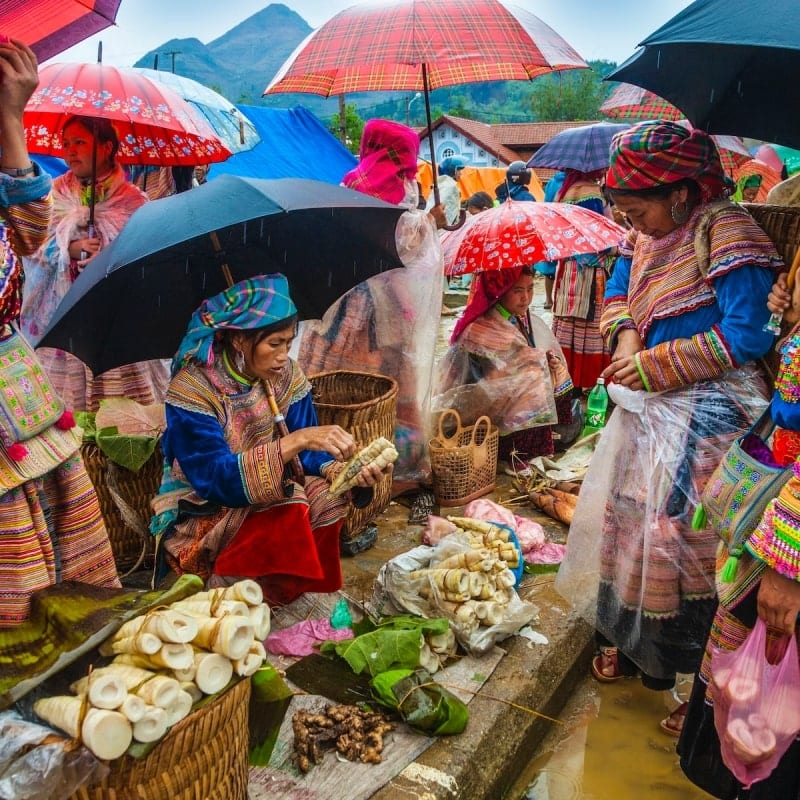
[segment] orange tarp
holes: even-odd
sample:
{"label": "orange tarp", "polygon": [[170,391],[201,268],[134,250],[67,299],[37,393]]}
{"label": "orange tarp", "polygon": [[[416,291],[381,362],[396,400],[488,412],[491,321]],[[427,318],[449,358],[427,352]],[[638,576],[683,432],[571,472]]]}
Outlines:
{"label": "orange tarp", "polygon": [[[462,201],[466,201],[471,195],[478,191],[486,191],[494,200],[496,187],[505,179],[506,168],[482,168],[466,166],[460,174],[458,183],[461,193]],[[418,165],[417,179],[420,183],[423,194],[427,199],[432,186],[432,169],[430,163],[423,161]],[[532,171],[531,181],[528,187],[531,193],[538,201],[542,201],[544,196],[543,188],[536,174]]]}

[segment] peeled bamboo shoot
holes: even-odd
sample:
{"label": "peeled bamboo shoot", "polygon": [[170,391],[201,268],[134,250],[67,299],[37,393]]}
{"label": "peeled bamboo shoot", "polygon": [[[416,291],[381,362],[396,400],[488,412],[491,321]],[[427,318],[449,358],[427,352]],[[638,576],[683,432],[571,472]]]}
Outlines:
{"label": "peeled bamboo shoot", "polygon": [[248,617],[226,616],[221,618],[202,620],[199,625],[198,634],[195,638],[193,643],[198,647],[218,653],[232,660],[242,658],[248,652],[250,645],[254,638],[254,628]]}
{"label": "peeled bamboo shoot", "polygon": [[249,607],[245,602],[237,600],[216,600],[210,597],[202,598],[192,597],[172,605],[182,613],[202,618],[220,617],[228,615],[249,616]]}
{"label": "peeled bamboo shoot", "polygon": [[162,707],[148,707],[143,717],[133,725],[133,738],[137,741],[145,743],[159,740],[165,735],[167,728],[167,713]]}
{"label": "peeled bamboo shoot", "polygon": [[203,698],[204,694],[200,688],[192,681],[185,681],[180,683],[181,690],[189,694],[193,703],[198,701]]}
{"label": "peeled bamboo shoot", "polygon": [[165,710],[167,713],[167,726],[170,727],[186,717],[190,712],[193,704],[193,700],[191,694],[179,688],[173,701]]}
{"label": "peeled bamboo shoot", "polygon": [[135,723],[142,719],[146,711],[147,707],[145,703],[138,695],[128,693],[126,697],[119,709],[119,710],[131,723]]}
{"label": "peeled bamboo shoot", "polygon": [[140,633],[133,636],[116,639],[112,639],[103,643],[99,649],[102,655],[131,654],[153,655],[161,649],[163,643],[158,637],[150,633]]}
{"label": "peeled bamboo shoot", "polygon": [[262,602],[261,604],[251,607],[248,615],[253,626],[255,639],[261,641],[265,640],[269,634],[271,622],[269,606]]}
{"label": "peeled bamboo shoot", "polygon": [[158,637],[162,642],[183,643],[190,642],[196,634],[197,623],[193,617],[179,612],[173,609],[160,609],[158,610],[135,618],[124,624],[113,638],[115,640],[135,635],[139,633],[151,633]]}
{"label": "peeled bamboo shoot", "polygon": [[249,579],[245,579],[239,581],[232,585],[221,590],[223,599],[240,601],[245,603],[251,607],[260,606],[263,602],[263,592],[260,585],[256,581]]}
{"label": "peeled bamboo shoot", "polygon": [[217,653],[197,652],[194,655],[195,674],[193,679],[202,692],[209,695],[215,694],[227,685],[233,675],[233,667],[229,659]]}
{"label": "peeled bamboo shoot", "polygon": [[112,710],[120,707],[125,700],[128,694],[126,685],[120,677],[106,671],[95,671],[85,678],[72,684],[70,689],[78,694],[87,693],[89,702],[96,708]]}
{"label": "peeled bamboo shoot", "polygon": [[174,701],[180,688],[179,683],[176,679],[163,675],[158,675],[140,685],[135,693],[149,705],[165,708],[169,708]]}

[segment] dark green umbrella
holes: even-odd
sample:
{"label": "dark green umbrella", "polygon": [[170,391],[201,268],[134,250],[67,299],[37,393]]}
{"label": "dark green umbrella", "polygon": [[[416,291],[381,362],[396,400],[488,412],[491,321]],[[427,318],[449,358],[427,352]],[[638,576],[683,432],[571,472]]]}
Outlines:
{"label": "dark green umbrella", "polygon": [[745,136],[795,147],[800,147],[800,26],[797,0],[697,0],[640,43],[641,49],[605,79],[612,81],[624,81],[647,89],[670,102],[682,111],[694,126],[710,133]]}
{"label": "dark green umbrella", "polygon": [[395,246],[395,226],[404,209],[341,186],[303,179],[254,179],[223,175],[197,188],[143,205],[133,214],[116,240],[86,267],[64,298],[38,345],[63,349],[80,358],[96,375],[121,364],[174,356],[192,313],[204,299],[225,289],[229,284],[258,274],[280,272],[287,276],[301,319],[319,318],[336,299],[363,280],[386,270],[402,267]]}

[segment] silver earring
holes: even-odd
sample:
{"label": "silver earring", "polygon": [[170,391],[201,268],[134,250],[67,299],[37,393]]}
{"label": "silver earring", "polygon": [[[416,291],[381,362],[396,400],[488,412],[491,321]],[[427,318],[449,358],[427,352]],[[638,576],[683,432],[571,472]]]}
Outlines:
{"label": "silver earring", "polygon": [[689,216],[689,207],[687,201],[683,201],[683,207],[680,211],[678,207],[678,202],[675,202],[670,209],[670,214],[672,219],[676,225],[681,225],[686,222]]}
{"label": "silver earring", "polygon": [[236,350],[235,353],[234,360],[237,371],[241,374],[244,374],[245,368],[246,367],[244,355],[241,350]]}

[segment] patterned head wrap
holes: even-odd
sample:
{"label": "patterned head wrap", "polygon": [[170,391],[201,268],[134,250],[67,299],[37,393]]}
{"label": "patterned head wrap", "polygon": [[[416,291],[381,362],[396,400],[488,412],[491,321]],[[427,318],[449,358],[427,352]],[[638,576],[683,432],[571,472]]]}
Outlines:
{"label": "patterned head wrap", "polygon": [[451,344],[455,343],[470,324],[497,304],[501,297],[509,291],[520,277],[524,268],[521,264],[517,266],[477,273],[472,280],[466,306],[455,326],[450,340]]}
{"label": "patterned head wrap", "polygon": [[716,146],[708,134],[699,130],[688,130],[677,123],[656,121],[639,123],[627,130],[617,133],[612,140],[609,167],[606,176],[606,187],[613,190],[639,191],[677,182],[683,179],[692,179],[698,184],[704,201],[726,196],[728,189],[728,182],[724,173]]}
{"label": "patterned head wrap", "polygon": [[270,274],[247,279],[204,301],[194,313],[173,361],[173,374],[191,358],[195,358],[208,365],[213,361],[212,345],[217,331],[230,330],[254,330],[279,322],[296,314],[297,310],[290,296],[286,277],[281,274]]}
{"label": "patterned head wrap", "polygon": [[419,136],[413,129],[399,123],[378,119],[368,120],[364,128],[359,152],[360,159],[359,164],[345,175],[342,182],[344,186],[395,204],[402,202],[405,196],[405,180],[415,180],[417,169],[417,156],[419,148]]}

